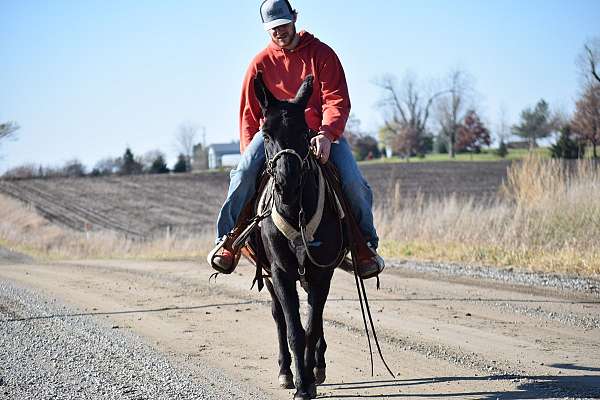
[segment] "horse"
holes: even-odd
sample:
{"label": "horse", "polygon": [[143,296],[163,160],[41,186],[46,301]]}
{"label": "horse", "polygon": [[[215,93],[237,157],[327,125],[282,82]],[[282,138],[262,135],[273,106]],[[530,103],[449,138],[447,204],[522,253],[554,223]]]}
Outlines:
{"label": "horse", "polygon": [[[319,203],[319,196],[325,195],[319,181],[320,167],[310,147],[310,131],[305,121],[304,112],[313,87],[313,78],[310,74],[303,81],[294,99],[286,101],[277,99],[264,84],[259,72],[254,79],[253,85],[264,117],[262,132],[267,163],[266,169],[271,177],[271,208],[273,212],[261,222],[260,236],[266,258],[270,266],[271,281],[266,280],[266,285],[272,299],[272,314],[277,327],[279,351],[279,385],[285,388],[296,389],[294,400],[316,398],[316,385],[323,383],[326,376],[325,353],[327,346],[323,333],[323,312],[329,292],[334,269],[344,257],[346,248],[344,232],[339,211],[332,200]],[[299,310],[299,299],[296,284],[299,280],[307,293],[308,303],[308,316],[306,327],[302,326]],[[293,240],[278,227],[276,215],[295,230],[296,235]],[[305,221],[316,214],[321,214],[320,222],[313,232],[307,232]],[[294,374],[291,369],[292,358],[290,348],[294,358]]]}

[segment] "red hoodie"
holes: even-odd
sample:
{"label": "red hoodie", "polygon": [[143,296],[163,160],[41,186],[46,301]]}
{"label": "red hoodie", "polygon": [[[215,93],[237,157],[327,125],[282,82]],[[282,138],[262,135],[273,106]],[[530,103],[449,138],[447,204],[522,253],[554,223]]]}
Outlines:
{"label": "red hoodie", "polygon": [[276,98],[283,100],[294,98],[305,77],[311,73],[314,77],[313,92],[308,102],[305,116],[308,127],[317,131],[324,131],[326,136],[333,141],[341,137],[350,112],[350,100],[344,72],[339,59],[332,49],[307,32],[299,32],[300,40],[296,48],[292,50],[282,49],[272,42],[253,59],[246,73],[242,88],[240,110],[240,145],[242,153],[262,125],[262,113],[254,91],[253,79],[258,71],[262,71],[264,83]]}

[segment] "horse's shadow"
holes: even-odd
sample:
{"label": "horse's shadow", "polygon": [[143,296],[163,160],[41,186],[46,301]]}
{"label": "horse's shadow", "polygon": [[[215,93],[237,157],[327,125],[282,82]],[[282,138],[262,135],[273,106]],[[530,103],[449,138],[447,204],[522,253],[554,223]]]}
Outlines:
{"label": "horse's shadow", "polygon": [[[368,398],[469,398],[485,400],[500,399],[544,399],[557,397],[596,398],[600,395],[600,375],[587,375],[573,376],[551,375],[538,376],[528,375],[488,375],[484,376],[471,376],[437,377],[405,379],[361,381],[337,383],[328,383],[320,385],[321,391],[327,392],[317,397],[325,399]],[[371,394],[374,389],[389,389],[412,389],[424,385],[434,386],[450,382],[473,381],[514,381],[518,381],[514,390],[502,391],[470,391],[450,392],[440,386],[423,393],[414,392],[379,394]],[[558,368],[599,371],[600,368],[580,366],[569,364],[553,364]],[[365,391],[371,391],[368,395]]]}

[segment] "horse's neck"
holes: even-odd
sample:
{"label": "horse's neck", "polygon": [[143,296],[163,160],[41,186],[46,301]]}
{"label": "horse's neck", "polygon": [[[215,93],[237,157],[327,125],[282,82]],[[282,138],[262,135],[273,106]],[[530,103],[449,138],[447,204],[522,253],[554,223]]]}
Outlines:
{"label": "horse's neck", "polygon": [[302,191],[302,198],[297,202],[287,205],[282,203],[280,197],[275,193],[274,204],[278,212],[290,223],[296,226],[299,226],[299,217],[300,207],[302,207],[306,221],[310,220],[316,211],[318,198],[318,171],[315,169],[307,173]]}

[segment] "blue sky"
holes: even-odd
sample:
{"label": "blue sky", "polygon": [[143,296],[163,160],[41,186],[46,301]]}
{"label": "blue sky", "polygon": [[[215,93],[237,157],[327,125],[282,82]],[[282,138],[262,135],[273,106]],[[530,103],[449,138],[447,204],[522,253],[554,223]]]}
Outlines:
{"label": "blue sky", "polygon": [[[128,145],[138,155],[157,148],[166,152],[171,163],[176,157],[174,134],[181,123],[188,122],[205,127],[207,143],[237,141],[239,96],[242,77],[251,58],[267,44],[268,37],[260,25],[257,0],[213,1],[91,1],[64,1],[0,0],[0,88],[0,121],[14,120],[21,126],[17,140],[0,145],[0,171],[28,162],[56,166],[76,157],[90,168],[101,158],[120,156]],[[415,1],[291,0],[299,12],[298,28],[310,31],[337,51],[346,71],[354,113],[361,121],[363,129],[375,133],[383,118],[377,104],[382,92],[372,82],[386,73],[400,77],[409,70],[425,81],[444,77],[452,68],[461,67],[474,77],[479,109],[493,129],[501,107],[505,107],[510,123],[516,123],[520,111],[543,97],[552,105],[571,110],[579,88],[575,59],[587,37],[600,36],[600,0],[547,1],[489,1],[445,0]]]}

